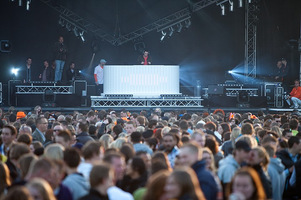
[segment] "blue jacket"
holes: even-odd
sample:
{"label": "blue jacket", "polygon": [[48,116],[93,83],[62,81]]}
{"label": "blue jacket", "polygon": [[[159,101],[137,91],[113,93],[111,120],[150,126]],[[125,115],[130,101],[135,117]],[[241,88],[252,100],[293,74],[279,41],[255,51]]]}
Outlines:
{"label": "blue jacket", "polygon": [[218,191],[218,187],[214,178],[210,172],[206,169],[206,164],[204,160],[202,160],[197,162],[191,166],[197,175],[198,181],[199,179],[200,186],[207,200],[216,200]]}

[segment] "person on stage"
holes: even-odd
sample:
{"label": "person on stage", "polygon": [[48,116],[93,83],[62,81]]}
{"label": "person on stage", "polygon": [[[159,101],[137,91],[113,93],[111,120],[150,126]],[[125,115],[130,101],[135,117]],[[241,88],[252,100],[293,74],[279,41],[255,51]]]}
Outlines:
{"label": "person on stage", "polygon": [[101,59],[100,62],[100,64],[95,67],[94,73],[94,77],[96,86],[96,90],[97,94],[95,95],[101,95],[101,94],[103,91],[103,86],[104,80],[103,73],[103,69],[106,63],[106,60],[105,59]]}
{"label": "person on stage", "polygon": [[27,83],[31,81],[31,72],[32,58],[28,57],[26,61],[26,64],[24,72],[22,69],[23,73],[23,77],[22,79],[23,83]]}
{"label": "person on stage", "polygon": [[138,63],[142,65],[151,65],[151,56],[150,56],[148,51],[146,49],[143,53],[143,55],[140,55],[138,58]]}
{"label": "person on stage", "polygon": [[275,81],[282,82],[282,62],[283,61],[279,60],[278,59],[277,63],[276,67],[277,65],[277,70],[275,76]]}
{"label": "person on stage", "polygon": [[58,42],[55,43],[54,48],[54,56],[56,65],[55,74],[55,81],[61,81],[62,77],[63,70],[67,55],[67,48],[65,44],[64,45],[64,40],[63,36],[59,36],[59,38]]}
{"label": "person on stage", "polygon": [[290,106],[292,101],[293,105],[291,107],[291,108],[298,109],[301,105],[301,91],[300,82],[299,80],[295,80],[294,83],[294,87],[291,92],[289,97],[287,98],[291,100],[291,102],[289,101],[287,101]]}
{"label": "person on stage", "polygon": [[49,66],[49,63],[46,59],[44,62],[44,68],[42,72],[39,76],[39,79],[44,82],[51,81],[53,81],[54,75],[53,69]]}
{"label": "person on stage", "polygon": [[72,62],[71,63],[68,70],[66,72],[66,80],[69,81],[74,81],[75,79],[76,73],[75,68],[75,64],[76,63]]}

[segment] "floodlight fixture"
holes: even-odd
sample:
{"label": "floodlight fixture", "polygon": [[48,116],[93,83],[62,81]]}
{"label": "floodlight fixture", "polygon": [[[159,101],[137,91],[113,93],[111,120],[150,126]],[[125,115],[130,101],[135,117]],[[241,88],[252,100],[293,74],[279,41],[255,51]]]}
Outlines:
{"label": "floodlight fixture", "polygon": [[85,42],[84,33],[84,31],[81,31],[83,32],[79,32],[81,33],[79,34],[82,41],[83,42]]}
{"label": "floodlight fixture", "polygon": [[69,32],[73,29],[71,29],[71,24],[68,23],[66,26],[66,28]]}
{"label": "floodlight fixture", "polygon": [[234,10],[234,5],[233,0],[229,0],[229,6],[230,4],[229,8],[230,12],[233,12]]}
{"label": "floodlight fixture", "polygon": [[162,34],[160,41],[163,41],[166,36],[167,33],[162,30],[161,32]]}
{"label": "floodlight fixture", "polygon": [[169,30],[169,37],[171,37],[172,36],[174,32],[174,28],[172,27],[170,27]]}
{"label": "floodlight fixture", "polygon": [[12,68],[11,71],[12,74],[17,77],[18,76],[19,68]]}
{"label": "floodlight fixture", "polygon": [[183,27],[182,23],[181,23],[177,25],[177,32],[180,33]]}
{"label": "floodlight fixture", "polygon": [[188,28],[191,26],[191,22],[189,18],[188,20],[185,21],[185,27]]}
{"label": "floodlight fixture", "polygon": [[225,5],[224,4],[220,4],[221,10],[221,15],[224,16],[225,16]]}
{"label": "floodlight fixture", "polygon": [[75,36],[78,37],[79,35],[79,33],[77,27],[74,27],[73,30]]}
{"label": "floodlight fixture", "polygon": [[243,0],[239,0],[239,8],[242,8],[243,6]]}

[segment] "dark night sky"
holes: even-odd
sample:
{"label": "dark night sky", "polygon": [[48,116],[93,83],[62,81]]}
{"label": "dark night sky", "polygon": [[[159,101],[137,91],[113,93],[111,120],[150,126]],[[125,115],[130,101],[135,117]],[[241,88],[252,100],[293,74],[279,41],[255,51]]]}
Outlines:
{"label": "dark night sky", "polygon": [[[161,33],[154,31],[144,36],[143,40],[152,56],[154,64],[181,64],[181,80],[189,85],[194,85],[196,80],[201,80],[202,84],[215,83],[222,83],[224,79],[224,72],[244,63],[244,9],[236,7],[233,13],[227,12],[227,16],[221,16],[220,6],[212,5],[192,15],[192,24],[190,28],[160,42]],[[11,53],[0,53],[0,63],[1,69],[0,80],[4,82],[8,81],[11,66],[24,66],[27,57],[33,57],[33,66],[36,76],[41,71],[43,59],[52,59],[51,48],[59,35],[63,35],[69,50],[67,64],[75,60],[77,68],[84,69],[88,67],[92,56],[91,44],[93,36],[88,34],[84,43],[58,24],[59,13],[38,0],[33,0],[29,12],[25,10],[25,6],[19,7],[16,1],[0,0],[0,40],[7,39],[11,41],[13,48]],[[301,0],[261,0],[259,4],[260,8],[258,30],[257,50],[258,68],[259,73],[268,73],[275,64],[277,59],[284,57],[289,59],[292,73],[299,72],[298,59],[298,52],[289,48],[288,40],[299,39]],[[66,0],[62,0],[57,2],[97,24],[102,25],[107,33],[113,34],[116,27],[116,19],[118,15],[120,32],[123,35],[188,6],[188,1],[181,0]],[[115,47],[104,41],[100,41],[100,51],[96,53],[93,68],[101,58],[105,58],[109,64],[135,64],[138,54],[134,49],[133,43],[129,42],[119,47]],[[234,0],[234,4],[239,1]]]}

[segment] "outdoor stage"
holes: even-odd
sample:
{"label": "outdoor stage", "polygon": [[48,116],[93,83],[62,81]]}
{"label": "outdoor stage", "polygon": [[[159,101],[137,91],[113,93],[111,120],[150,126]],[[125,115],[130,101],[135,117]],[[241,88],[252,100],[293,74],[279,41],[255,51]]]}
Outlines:
{"label": "outdoor stage", "polygon": [[178,110],[185,110],[193,112],[202,112],[206,111],[211,112],[217,109],[221,109],[231,112],[257,112],[261,110],[265,112],[283,112],[292,111],[292,109],[285,109],[284,92],[282,85],[278,82],[265,82],[253,84],[239,84],[234,81],[229,81],[224,83],[212,84],[202,88],[199,84],[192,86],[194,92],[190,93],[186,93],[180,87],[179,66],[175,65],[152,65],[140,67],[142,65],[113,65],[104,67],[104,89],[103,94],[96,96],[95,85],[88,85],[86,80],[76,80],[67,84],[54,82],[32,82],[25,84],[20,81],[14,80],[9,81],[7,86],[8,92],[2,92],[3,99],[7,99],[7,104],[3,102],[4,106],[15,106],[19,110],[29,111],[37,105],[41,105],[43,110],[54,111],[72,112],[75,110],[81,111],[108,109],[120,110],[125,109],[130,111],[151,110],[155,108],[160,108],[165,111]]}

